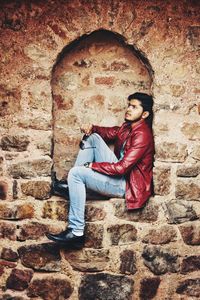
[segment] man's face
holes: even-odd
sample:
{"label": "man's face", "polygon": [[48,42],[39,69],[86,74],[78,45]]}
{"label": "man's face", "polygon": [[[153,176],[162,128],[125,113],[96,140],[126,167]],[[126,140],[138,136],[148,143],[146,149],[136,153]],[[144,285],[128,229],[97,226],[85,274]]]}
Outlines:
{"label": "man's face", "polygon": [[136,99],[131,99],[128,104],[128,107],[125,113],[125,121],[134,122],[136,122],[139,121],[143,116],[144,118],[143,113],[144,113],[143,108],[140,101]]}

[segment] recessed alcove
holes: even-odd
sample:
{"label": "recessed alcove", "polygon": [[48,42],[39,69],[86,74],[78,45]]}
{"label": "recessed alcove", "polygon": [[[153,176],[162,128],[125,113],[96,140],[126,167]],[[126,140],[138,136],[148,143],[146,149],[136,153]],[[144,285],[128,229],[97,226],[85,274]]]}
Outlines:
{"label": "recessed alcove", "polygon": [[81,124],[86,123],[98,124],[104,126],[111,126],[123,124],[124,118],[124,113],[127,103],[127,98],[129,94],[136,92],[145,92],[150,93],[152,81],[152,71],[148,60],[137,50],[132,46],[126,44],[122,36],[106,30],[98,30],[89,35],[85,35],[65,47],[58,57],[57,61],[52,70],[52,76],[53,114],[54,136],[54,148],[53,152],[54,168],[59,178],[65,178],[69,170],[73,165],[76,156],[78,151],[78,147],[81,136],[80,129]]}

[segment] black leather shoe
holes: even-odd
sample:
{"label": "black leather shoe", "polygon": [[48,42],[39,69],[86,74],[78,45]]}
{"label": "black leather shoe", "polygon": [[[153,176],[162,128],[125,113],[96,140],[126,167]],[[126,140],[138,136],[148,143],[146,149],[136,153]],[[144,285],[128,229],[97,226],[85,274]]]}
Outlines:
{"label": "black leather shoe", "polygon": [[58,234],[54,234],[48,233],[46,234],[47,238],[64,246],[68,248],[76,249],[80,249],[84,247],[85,240],[85,236],[76,236],[72,233],[72,229],[68,228],[67,230],[63,231],[62,232]]}
{"label": "black leather shoe", "polygon": [[69,193],[67,181],[62,180],[58,180],[56,177],[55,171],[52,176],[52,194],[60,196],[68,199],[69,197]]}

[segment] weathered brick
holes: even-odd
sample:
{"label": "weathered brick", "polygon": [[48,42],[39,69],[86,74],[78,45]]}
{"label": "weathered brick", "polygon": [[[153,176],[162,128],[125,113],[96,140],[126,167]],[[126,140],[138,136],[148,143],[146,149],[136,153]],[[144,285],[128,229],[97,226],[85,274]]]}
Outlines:
{"label": "weathered brick", "polygon": [[16,290],[21,291],[25,290],[28,286],[31,280],[33,275],[33,271],[29,270],[27,270],[13,269],[10,275],[7,280],[6,284],[7,288],[13,289]]}
{"label": "weathered brick", "polygon": [[115,77],[109,76],[111,77],[96,77],[95,80],[95,84],[102,85],[106,85],[111,86],[113,85],[115,81]]}
{"label": "weathered brick", "polygon": [[177,162],[184,162],[188,154],[187,151],[187,145],[179,143],[174,143],[164,142],[156,145],[156,159],[160,161]]}
{"label": "weathered brick", "polygon": [[25,182],[21,184],[21,188],[22,192],[26,195],[31,196],[37,199],[39,199],[41,200],[50,198],[51,185],[50,182],[41,180],[42,181],[33,181]]}
{"label": "weathered brick", "polygon": [[199,175],[200,171],[200,165],[182,165],[177,167],[176,175],[179,177],[195,177]]}

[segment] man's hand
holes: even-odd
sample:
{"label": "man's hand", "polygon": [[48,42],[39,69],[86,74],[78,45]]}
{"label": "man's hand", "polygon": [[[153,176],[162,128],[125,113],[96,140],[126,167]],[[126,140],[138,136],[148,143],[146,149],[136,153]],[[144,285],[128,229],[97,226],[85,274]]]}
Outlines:
{"label": "man's hand", "polygon": [[94,125],[90,124],[82,124],[80,128],[82,130],[80,131],[86,134],[86,135],[90,135],[92,132],[92,126]]}

